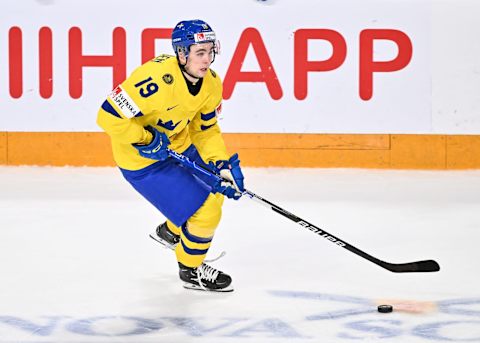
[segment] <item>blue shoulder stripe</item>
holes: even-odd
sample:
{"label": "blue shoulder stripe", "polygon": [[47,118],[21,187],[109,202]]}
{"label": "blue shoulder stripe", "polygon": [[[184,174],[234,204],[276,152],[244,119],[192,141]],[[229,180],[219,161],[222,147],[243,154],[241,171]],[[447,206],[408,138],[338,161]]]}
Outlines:
{"label": "blue shoulder stripe", "polygon": [[207,121],[215,117],[216,116],[216,112],[215,110],[211,112],[206,114],[201,114],[201,119],[205,121]]}
{"label": "blue shoulder stripe", "polygon": [[217,124],[215,123],[217,122],[214,123],[210,125],[204,126],[206,125],[201,125],[201,130],[204,131]]}
{"label": "blue shoulder stripe", "polygon": [[119,114],[107,100],[105,100],[102,104],[101,108],[105,111],[119,118],[122,118]]}

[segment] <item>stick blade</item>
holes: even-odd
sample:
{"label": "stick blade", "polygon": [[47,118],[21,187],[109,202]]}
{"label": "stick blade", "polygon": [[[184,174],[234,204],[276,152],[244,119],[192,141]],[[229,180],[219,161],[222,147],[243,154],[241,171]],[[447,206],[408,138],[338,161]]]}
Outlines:
{"label": "stick blade", "polygon": [[436,272],[440,270],[440,266],[436,261],[432,260],[425,260],[421,261],[413,262],[409,263],[397,264],[386,263],[383,267],[393,272],[399,273],[414,272]]}

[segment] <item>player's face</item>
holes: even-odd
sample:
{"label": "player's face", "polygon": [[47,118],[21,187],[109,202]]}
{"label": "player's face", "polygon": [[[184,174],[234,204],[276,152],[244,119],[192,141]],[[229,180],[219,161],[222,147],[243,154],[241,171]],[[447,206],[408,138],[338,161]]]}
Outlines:
{"label": "player's face", "polygon": [[214,43],[208,43],[196,44],[191,46],[189,54],[185,68],[190,74],[198,78],[203,78],[207,72],[209,67],[213,61],[214,55]]}

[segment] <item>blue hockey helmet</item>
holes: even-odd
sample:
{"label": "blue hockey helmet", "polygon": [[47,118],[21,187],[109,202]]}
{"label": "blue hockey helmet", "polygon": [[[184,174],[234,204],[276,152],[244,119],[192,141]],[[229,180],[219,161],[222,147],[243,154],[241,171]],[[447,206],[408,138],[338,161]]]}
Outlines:
{"label": "blue hockey helmet", "polygon": [[199,44],[211,42],[214,44],[215,55],[219,53],[219,45],[215,33],[211,27],[205,22],[202,20],[196,19],[194,20],[188,20],[179,22],[172,31],[172,45],[176,55],[178,56],[179,52],[183,52],[187,58],[188,57],[190,45]]}

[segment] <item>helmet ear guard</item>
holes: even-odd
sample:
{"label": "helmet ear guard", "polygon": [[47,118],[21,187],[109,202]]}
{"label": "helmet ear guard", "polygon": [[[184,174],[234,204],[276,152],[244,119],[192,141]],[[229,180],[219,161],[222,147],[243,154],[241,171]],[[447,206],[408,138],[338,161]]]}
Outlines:
{"label": "helmet ear guard", "polygon": [[179,46],[175,47],[175,53],[177,56],[178,57],[180,53],[184,53],[182,54],[186,57],[188,56],[188,52],[189,48],[188,49],[182,46]]}

